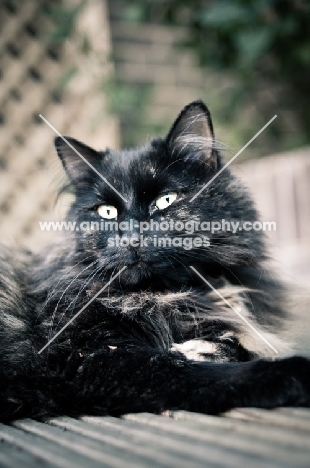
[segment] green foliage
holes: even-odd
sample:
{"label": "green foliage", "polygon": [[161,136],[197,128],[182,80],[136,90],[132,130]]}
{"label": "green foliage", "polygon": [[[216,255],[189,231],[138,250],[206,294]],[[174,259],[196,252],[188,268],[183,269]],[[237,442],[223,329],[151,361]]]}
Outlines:
{"label": "green foliage", "polygon": [[108,112],[113,115],[121,116],[122,134],[122,141],[123,145],[128,147],[135,146],[139,142],[143,141],[147,134],[153,130],[152,126],[147,123],[148,119],[145,114],[152,95],[152,85],[148,84],[137,85],[137,86],[127,84],[111,76],[108,80],[104,80],[102,84],[102,90],[107,97]]}
{"label": "green foliage", "polygon": [[62,44],[65,40],[69,38],[73,35],[76,22],[86,2],[85,0],[84,0],[76,5],[70,7],[63,4],[59,4],[50,2],[44,5],[46,15],[51,21],[55,26],[54,28],[45,35],[45,41],[53,45],[58,44]]}
{"label": "green foliage", "polygon": [[[131,2],[122,1],[124,16],[127,21],[150,21],[170,25],[183,25],[188,33],[188,40],[181,45],[193,50],[198,58],[201,65],[211,70],[220,71],[234,77],[234,87],[226,91],[227,105],[230,118],[238,116],[251,105],[257,108],[257,119],[264,123],[277,113],[279,117],[267,132],[269,140],[267,144],[269,150],[277,149],[277,143],[280,138],[282,148],[300,144],[310,143],[310,27],[310,2],[306,0],[151,0],[135,0]],[[281,115],[288,115],[294,132],[290,132],[290,125],[285,128]]]}
{"label": "green foliage", "polygon": [[[128,22],[148,22],[170,25],[182,25],[187,32],[187,38],[179,45],[194,51],[202,67],[214,74],[225,78],[226,83],[224,87],[221,80],[206,92],[205,99],[212,111],[216,127],[222,129],[222,139],[237,149],[274,115],[278,113],[278,118],[251,146],[252,155],[267,154],[271,152],[310,143],[310,27],[310,1],[306,0],[131,0],[117,0],[124,20]],[[145,84],[133,85],[125,82],[127,77],[105,79],[98,78],[98,98],[105,96],[110,113],[121,116],[123,141],[127,147],[152,134],[161,133],[169,123],[155,121],[149,125],[151,115],[146,115],[152,94],[152,86]],[[82,0],[73,6],[50,1],[46,3],[46,13],[54,26],[44,38],[53,47],[60,46],[68,38],[79,44],[81,54],[86,57],[92,54],[92,44],[88,37],[75,36],[75,25],[88,0]],[[69,81],[79,75],[79,70],[72,69],[65,73],[60,82],[55,84],[55,94],[62,95]],[[103,119],[101,115],[94,118],[97,124]],[[238,127],[239,131],[230,135],[231,129]]]}
{"label": "green foliage", "polygon": [[[112,115],[121,116],[121,121],[123,137],[123,144],[127,146],[134,146],[136,142],[144,139],[153,129],[153,125],[147,125],[148,120],[145,115],[153,87],[149,84],[134,86],[122,82],[115,77],[98,75],[92,78],[94,83],[95,91],[102,102],[102,106],[89,123],[92,130],[103,124],[107,111]],[[41,38],[54,50],[61,47],[67,40],[71,41],[81,56],[84,67],[72,66],[64,72],[54,86],[53,97],[60,102],[62,97],[66,92],[68,86],[71,82],[85,72],[85,65],[89,59],[95,67],[101,67],[104,73],[107,63],[107,57],[98,55],[94,50],[91,38],[86,34],[79,33],[76,29],[77,22],[85,6],[93,0],[81,0],[69,6],[64,2],[59,3],[49,0],[41,7],[51,26]],[[132,15],[131,20],[140,19]],[[136,10],[140,10],[140,5]]]}

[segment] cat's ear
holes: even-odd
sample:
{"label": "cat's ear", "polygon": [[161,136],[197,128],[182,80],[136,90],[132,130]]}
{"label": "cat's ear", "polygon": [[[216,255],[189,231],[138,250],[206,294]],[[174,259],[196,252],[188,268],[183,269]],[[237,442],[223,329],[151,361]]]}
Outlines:
{"label": "cat's ear", "polygon": [[199,100],[191,103],[183,109],[173,125],[167,137],[167,143],[172,153],[177,152],[186,155],[186,159],[198,159],[206,162],[209,167],[217,169],[217,154],[214,148],[214,135],[212,122],[209,110],[203,102]]}
{"label": "cat's ear", "polygon": [[[79,179],[84,179],[88,174],[97,171],[98,163],[100,162],[101,156],[98,152],[83,143],[82,143],[77,140],[70,137],[64,137],[65,141],[62,137],[55,137],[55,145],[58,155],[69,178],[74,183],[78,183]],[[92,168],[96,169],[93,172]]]}

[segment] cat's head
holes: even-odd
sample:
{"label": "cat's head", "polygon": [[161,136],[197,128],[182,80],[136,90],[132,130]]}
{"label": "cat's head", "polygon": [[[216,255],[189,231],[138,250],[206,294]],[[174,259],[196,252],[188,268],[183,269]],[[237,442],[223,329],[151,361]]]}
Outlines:
{"label": "cat's head", "polygon": [[77,196],[68,215],[70,220],[76,222],[76,249],[93,259],[98,259],[99,266],[110,275],[112,271],[116,272],[124,266],[128,267],[122,275],[128,284],[135,285],[150,281],[154,283],[168,280],[184,282],[191,276],[189,265],[208,267],[211,273],[240,264],[246,265],[255,262],[262,249],[259,234],[255,232],[234,232],[223,229],[212,229],[213,223],[225,221],[256,220],[256,213],[247,194],[241,185],[226,169],[221,172],[222,165],[218,145],[215,140],[210,113],[202,101],[195,101],[184,108],[174,123],[166,138],[156,138],[143,147],[124,151],[97,151],[74,139],[57,137],[55,141],[57,151]]}

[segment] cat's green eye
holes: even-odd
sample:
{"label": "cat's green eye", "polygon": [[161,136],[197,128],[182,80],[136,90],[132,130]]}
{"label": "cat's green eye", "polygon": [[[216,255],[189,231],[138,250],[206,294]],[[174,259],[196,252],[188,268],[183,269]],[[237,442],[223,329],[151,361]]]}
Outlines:
{"label": "cat's green eye", "polygon": [[175,192],[170,192],[168,193],[163,195],[159,197],[155,200],[155,204],[158,209],[162,210],[166,208],[172,204],[176,199],[177,197],[177,193]]}
{"label": "cat's green eye", "polygon": [[108,205],[100,205],[97,209],[98,214],[103,218],[106,219],[112,219],[117,218],[117,210],[114,206]]}

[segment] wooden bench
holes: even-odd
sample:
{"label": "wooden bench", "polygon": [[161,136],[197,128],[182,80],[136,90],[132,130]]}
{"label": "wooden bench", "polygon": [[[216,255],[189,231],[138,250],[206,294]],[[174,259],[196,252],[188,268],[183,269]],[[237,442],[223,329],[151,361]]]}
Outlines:
{"label": "wooden bench", "polygon": [[256,468],[260,467],[273,468],[297,468],[310,466],[310,409],[301,409],[283,408],[270,411],[253,409],[235,409],[219,417],[183,412],[174,412],[162,417],[148,413],[138,414],[129,414],[122,418],[104,417],[87,417],[76,419],[65,417],[52,419],[45,424],[28,419],[17,421],[11,425],[0,425],[0,466],[13,468],[44,467],[80,468],[111,467],[119,468],[160,467],[190,468],[217,467]]}

